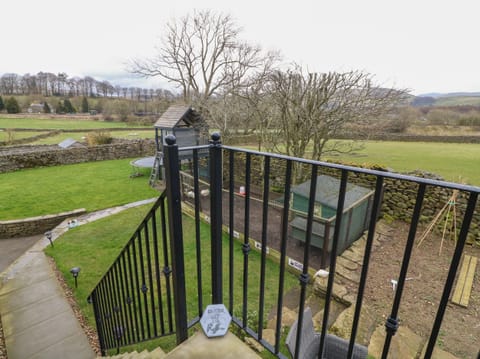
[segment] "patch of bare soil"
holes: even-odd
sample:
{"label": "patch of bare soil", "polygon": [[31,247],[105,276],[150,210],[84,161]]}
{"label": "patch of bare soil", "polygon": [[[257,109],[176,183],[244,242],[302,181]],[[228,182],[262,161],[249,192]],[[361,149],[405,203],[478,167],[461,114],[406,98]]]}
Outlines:
{"label": "patch of bare soil", "polygon": [[[399,313],[400,324],[408,327],[425,340],[429,338],[447,276],[454,250],[455,242],[448,239],[444,240],[441,255],[439,251],[442,240],[440,236],[431,233],[418,248],[418,238],[423,234],[419,231],[410,261]],[[391,240],[383,242],[372,254],[365,295],[365,303],[372,307],[377,318],[381,319],[382,324],[390,314],[395,292],[391,280],[398,279],[409,229],[409,225],[403,222],[396,222],[391,225],[393,230]],[[477,266],[469,304],[467,308],[456,305],[449,301],[437,342],[438,346],[460,358],[474,358],[478,354],[480,339],[480,266]],[[464,254],[469,254],[480,258],[480,246],[467,245],[464,250]],[[451,295],[455,287],[455,280]],[[459,272],[462,264],[460,261]]]}

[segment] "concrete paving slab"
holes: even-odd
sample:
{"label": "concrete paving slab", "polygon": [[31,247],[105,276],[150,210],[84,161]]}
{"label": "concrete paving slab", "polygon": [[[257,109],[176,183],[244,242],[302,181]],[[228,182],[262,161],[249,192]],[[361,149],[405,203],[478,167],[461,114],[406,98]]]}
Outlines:
{"label": "concrete paving slab", "polygon": [[0,293],[0,309],[2,317],[7,313],[12,312],[27,306],[34,304],[39,301],[43,301],[47,298],[58,295],[59,289],[58,284],[52,279],[47,279],[13,291],[3,294]]}
{"label": "concrete paving slab", "polygon": [[2,315],[2,321],[6,323],[4,333],[5,337],[17,334],[34,326],[44,321],[49,320],[52,316],[52,309],[54,309],[56,313],[62,313],[66,311],[71,311],[71,307],[64,299],[57,296],[52,296],[36,303]]}
{"label": "concrete paving slab", "polygon": [[88,341],[85,337],[81,337],[74,335],[63,339],[57,343],[37,352],[31,356],[31,359],[51,359],[55,358],[76,359],[91,359],[96,358],[96,356],[90,347]]}
{"label": "concrete paving slab", "polygon": [[[7,351],[10,359],[31,358],[36,354],[71,337],[84,333],[73,315],[73,311],[69,311],[51,315],[49,319],[41,322],[21,332],[5,337]],[[86,339],[85,335],[79,335],[78,340]]]}
{"label": "concrete paving slab", "polygon": [[39,235],[35,236],[21,238],[7,239],[0,239],[0,254],[1,252],[0,261],[0,273],[2,272],[12,263],[19,257],[29,248],[43,236]]}
{"label": "concrete paving slab", "polygon": [[0,276],[0,280],[2,284],[0,288],[0,296],[12,291],[20,289],[51,278],[56,280],[56,279],[53,273],[50,269],[50,265],[44,254],[41,252],[37,252],[29,251],[3,273]]}

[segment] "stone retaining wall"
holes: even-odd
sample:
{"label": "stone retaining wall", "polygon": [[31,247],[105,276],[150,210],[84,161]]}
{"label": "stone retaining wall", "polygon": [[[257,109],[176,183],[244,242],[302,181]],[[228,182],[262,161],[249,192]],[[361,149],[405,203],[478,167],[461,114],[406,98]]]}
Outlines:
{"label": "stone retaining wall", "polygon": [[[418,185],[414,182],[402,180],[384,179],[384,190],[381,216],[410,221],[416,200]],[[430,223],[449,200],[452,195],[452,191],[444,188],[428,186],[424,197],[420,222],[424,224]],[[286,160],[272,160],[270,169],[271,189],[283,190]],[[258,156],[251,156],[251,184],[259,188],[263,187],[263,158]],[[349,172],[349,182],[369,188],[375,189],[375,176]],[[245,153],[235,153],[235,183],[245,183]],[[471,224],[468,241],[480,241],[480,201],[479,201]],[[456,201],[457,225],[457,230],[460,230],[462,218],[466,208],[467,201],[466,194],[461,192],[458,196]],[[329,175],[340,179],[340,170],[320,166],[318,174]],[[434,174],[419,171],[407,174],[409,175],[437,180],[442,180],[442,178]],[[438,221],[435,229],[437,233],[442,233],[445,222],[443,218]],[[309,179],[310,171],[305,165],[303,171],[305,180]],[[224,156],[224,171],[228,171],[228,156]],[[388,170],[376,167],[371,169],[383,171]],[[224,172],[224,179],[228,181],[228,173]]]}
{"label": "stone retaining wall", "polygon": [[0,221],[0,239],[4,239],[20,237],[25,237],[33,235],[40,234],[52,229],[61,223],[66,219],[73,218],[86,213],[86,209],[78,209],[72,211],[49,215],[28,218],[15,220],[4,221]]}
{"label": "stone retaining wall", "polygon": [[82,147],[63,149],[56,146],[29,146],[9,147],[0,150],[0,173],[9,172],[27,168],[62,165],[95,161],[121,159],[155,155],[155,140],[143,139],[141,140],[126,140],[111,144],[88,147]]}

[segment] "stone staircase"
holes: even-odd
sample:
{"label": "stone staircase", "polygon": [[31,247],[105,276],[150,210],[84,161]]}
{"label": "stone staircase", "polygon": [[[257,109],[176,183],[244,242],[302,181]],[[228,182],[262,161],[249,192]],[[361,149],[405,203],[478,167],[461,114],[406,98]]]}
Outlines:
{"label": "stone staircase", "polygon": [[156,349],[150,352],[146,350],[145,350],[141,352],[140,353],[136,351],[118,354],[118,355],[103,357],[97,357],[97,359],[103,358],[116,359],[161,359],[166,358],[167,354],[160,348],[156,348]]}

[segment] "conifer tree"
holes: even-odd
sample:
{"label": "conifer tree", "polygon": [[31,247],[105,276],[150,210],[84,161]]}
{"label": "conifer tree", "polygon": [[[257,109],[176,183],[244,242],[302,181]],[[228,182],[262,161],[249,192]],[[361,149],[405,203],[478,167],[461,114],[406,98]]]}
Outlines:
{"label": "conifer tree", "polygon": [[43,108],[44,113],[51,113],[51,109],[47,102],[45,102]]}
{"label": "conifer tree", "polygon": [[83,97],[81,108],[81,112],[84,113],[88,113],[89,111],[89,106],[88,101],[86,97]]}
{"label": "conifer tree", "polygon": [[67,113],[76,113],[76,111],[72,104],[71,103],[69,99],[65,99],[63,102],[64,111]]}
{"label": "conifer tree", "polygon": [[17,101],[14,97],[10,97],[6,102],[5,108],[6,106],[7,113],[12,114],[19,113],[20,111],[20,107]]}

